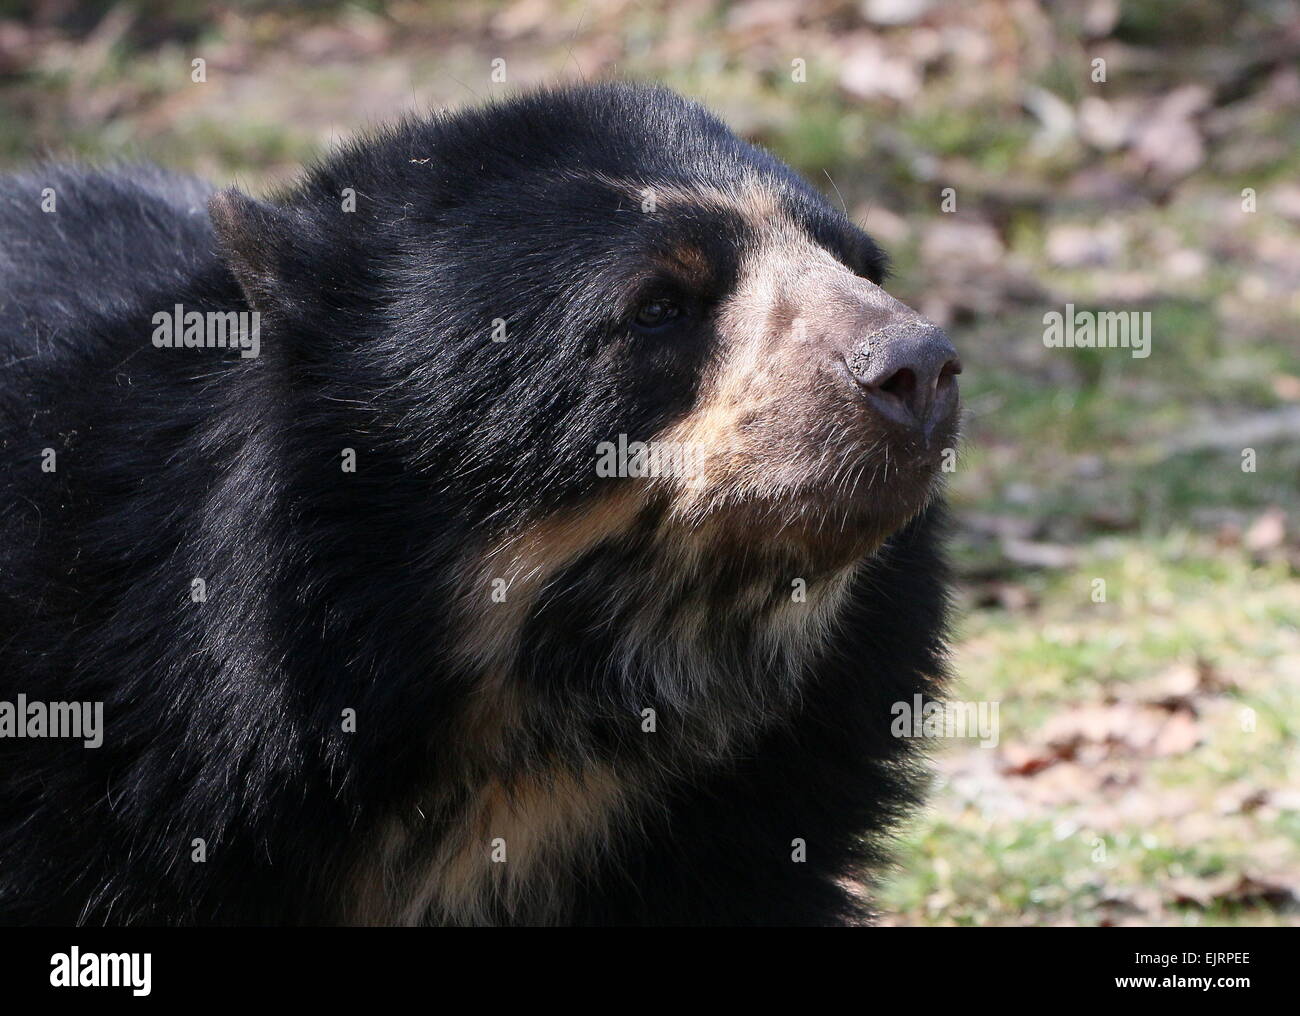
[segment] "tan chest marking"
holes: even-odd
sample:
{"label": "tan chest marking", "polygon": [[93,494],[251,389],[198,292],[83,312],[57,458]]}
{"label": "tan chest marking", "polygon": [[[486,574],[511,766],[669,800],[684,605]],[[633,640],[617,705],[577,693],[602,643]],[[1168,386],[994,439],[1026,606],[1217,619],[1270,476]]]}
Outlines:
{"label": "tan chest marking", "polygon": [[518,635],[544,584],[564,567],[604,541],[630,529],[643,505],[644,491],[631,484],[619,481],[610,493],[594,504],[542,520],[493,544],[467,565],[460,587],[463,592],[457,606],[463,634],[454,650],[465,665],[496,675],[507,673],[518,650]]}
{"label": "tan chest marking", "polygon": [[566,919],[565,906],[574,873],[608,845],[618,816],[627,803],[625,790],[609,767],[593,763],[578,771],[559,768],[513,778],[507,783],[492,779],[476,791],[463,822],[440,848],[424,883],[401,916],[401,923],[418,924],[427,913],[440,921],[462,924],[487,923],[497,909],[524,923],[552,923]]}
{"label": "tan chest marking", "polygon": [[453,826],[426,857],[419,830],[394,822],[384,831],[358,877],[355,922],[415,926],[424,923],[464,925],[486,924],[503,915],[516,923],[545,924],[565,921],[573,877],[608,847],[632,795],[607,765],[592,762],[578,770],[559,766],[506,779],[490,777],[474,788]]}

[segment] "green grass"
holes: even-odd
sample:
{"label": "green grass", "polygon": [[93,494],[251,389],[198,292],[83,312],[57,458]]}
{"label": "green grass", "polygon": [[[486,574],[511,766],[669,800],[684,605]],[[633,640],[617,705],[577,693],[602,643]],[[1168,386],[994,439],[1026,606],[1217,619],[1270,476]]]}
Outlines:
{"label": "green grass", "polygon": [[[1095,923],[1123,918],[1123,912],[1103,902],[1139,892],[1136,914],[1146,921],[1201,923],[1293,921],[1297,915],[1251,905],[1213,904],[1209,909],[1170,901],[1173,880],[1268,869],[1276,855],[1300,857],[1300,804],[1219,816],[1218,795],[1237,783],[1265,793],[1293,788],[1300,726],[1300,586],[1284,565],[1256,563],[1243,553],[1225,554],[1204,538],[1177,532],[1157,542],[1115,541],[1090,561],[1038,583],[1041,600],[1031,620],[993,609],[968,613],[957,652],[957,699],[1000,702],[1001,746],[1030,743],[1048,720],[1085,704],[1142,700],[1141,681],[1199,659],[1230,684],[1224,690],[1197,697],[1201,741],[1189,751],[1168,757],[1119,759],[1115,768],[1133,781],[1110,788],[1082,784],[1076,795],[1040,804],[1027,795],[1022,815],[998,813],[998,800],[1039,778],[987,773],[985,791],[972,793],[949,780],[903,839],[896,875],[887,881],[881,904],[910,923]],[[944,769],[963,774],[975,749],[962,742],[948,748]],[[1089,581],[1106,577],[1109,603],[1091,603]],[[1243,709],[1254,712],[1254,730],[1242,729]],[[1105,861],[1093,859],[1097,839],[1106,842]],[[1136,816],[1125,816],[1125,801],[1137,801]],[[1091,825],[1086,816],[1099,810],[1105,820]]]}

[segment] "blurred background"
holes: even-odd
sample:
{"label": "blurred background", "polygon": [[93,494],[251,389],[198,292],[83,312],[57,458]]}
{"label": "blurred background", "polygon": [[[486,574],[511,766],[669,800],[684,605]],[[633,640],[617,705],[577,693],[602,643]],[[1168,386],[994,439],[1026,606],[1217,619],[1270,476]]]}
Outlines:
{"label": "blurred background", "polygon": [[[1278,0],[1061,0],[752,0],[525,0],[463,3],[11,2],[0,1],[0,165],[14,169],[41,158],[146,159],[260,192],[290,178],[300,164],[367,124],[562,80],[625,77],[659,80],[711,106],[739,131],[791,163],[877,237],[895,259],[894,293],[950,328],[964,361],[965,443],[951,482],[960,586],[955,698],[1000,703],[997,747],[954,738],[936,746],[939,774],[930,807],[902,832],[898,863],[879,895],[887,924],[1300,924],[1300,173],[1300,4]],[[1151,353],[1045,347],[1044,314],[1079,309],[1151,312]]]}

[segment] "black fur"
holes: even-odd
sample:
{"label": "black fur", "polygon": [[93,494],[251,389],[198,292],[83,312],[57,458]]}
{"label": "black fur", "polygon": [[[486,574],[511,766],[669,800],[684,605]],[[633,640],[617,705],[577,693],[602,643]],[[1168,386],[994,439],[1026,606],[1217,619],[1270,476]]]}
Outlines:
{"label": "black fur", "polygon": [[[706,342],[627,342],[624,310],[639,297],[644,253],[662,238],[688,237],[707,248],[724,289],[746,245],[746,225],[721,214],[668,213],[652,228],[616,191],[591,186],[592,174],[647,182],[720,183],[754,171],[778,183],[792,215],[844,264],[878,281],[884,256],[807,184],[697,107],[663,90],[609,85],[547,92],[448,117],[408,122],[333,155],[272,204],[225,196],[228,233],[215,235],[205,184],[143,168],[101,172],[46,167],[0,184],[0,700],[104,701],[106,738],[96,750],[68,740],[0,739],[0,918],[8,923],[334,923],[348,921],[347,884],[389,816],[405,817],[457,762],[460,716],[476,676],[451,662],[459,564],[467,550],[598,494],[592,449],[613,434],[656,433],[691,407]],[[597,756],[631,780],[659,780],[651,802],[571,880],[555,919],[578,923],[831,924],[863,915],[840,879],[879,862],[889,827],[917,796],[914,746],[889,735],[891,703],[935,693],[943,672],[945,581],[936,506],[912,521],[860,568],[844,610],[799,688],[725,742],[693,756],[691,701],[657,697],[652,653],[634,686],[614,674],[610,631],[590,623],[604,587],[638,567],[636,533],[597,547],[552,581],[553,595],[529,617],[518,680],[538,701],[500,767],[522,771]],[[169,308],[243,310],[263,311],[262,353],[153,348],[151,314]],[[741,618],[715,638],[722,668],[765,680]],[[418,833],[432,848],[459,812],[453,794]],[[639,710],[657,707],[664,738],[647,754]],[[715,600],[743,560],[718,559]],[[508,320],[509,341],[491,342],[492,318]],[[343,448],[356,449],[357,472],[340,471]],[[192,578],[206,580],[207,602],[191,602]],[[41,189],[54,188],[57,212],[41,212]],[[807,862],[791,863],[793,839],[807,841]],[[356,212],[340,212],[343,189],[356,189]],[[206,840],[207,861],[191,861],[193,839]],[[57,451],[57,471],[41,472],[45,448]],[[356,709],[356,733],[342,731],[343,710]]]}

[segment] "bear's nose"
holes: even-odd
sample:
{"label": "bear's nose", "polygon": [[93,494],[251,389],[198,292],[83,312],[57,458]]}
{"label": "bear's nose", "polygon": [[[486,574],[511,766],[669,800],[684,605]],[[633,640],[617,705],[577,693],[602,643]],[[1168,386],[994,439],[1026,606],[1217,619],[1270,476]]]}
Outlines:
{"label": "bear's nose", "polygon": [[920,430],[927,438],[937,423],[947,418],[955,408],[957,391],[956,376],[962,369],[955,349],[944,332],[932,323],[917,319],[892,324],[868,336],[844,359],[849,371],[869,405],[880,415],[897,423]]}

